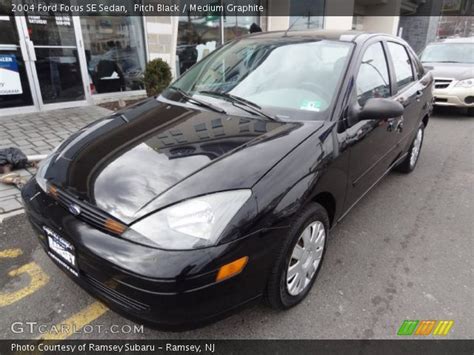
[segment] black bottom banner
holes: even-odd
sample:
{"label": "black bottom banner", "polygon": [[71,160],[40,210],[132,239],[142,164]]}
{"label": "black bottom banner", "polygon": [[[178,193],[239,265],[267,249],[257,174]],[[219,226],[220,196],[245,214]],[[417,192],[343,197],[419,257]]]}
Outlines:
{"label": "black bottom banner", "polygon": [[124,354],[229,354],[329,354],[381,354],[385,355],[398,354],[454,354],[458,355],[467,354],[472,355],[474,351],[474,340],[468,340],[74,340],[54,341],[0,340],[0,354],[101,354],[105,353]]}

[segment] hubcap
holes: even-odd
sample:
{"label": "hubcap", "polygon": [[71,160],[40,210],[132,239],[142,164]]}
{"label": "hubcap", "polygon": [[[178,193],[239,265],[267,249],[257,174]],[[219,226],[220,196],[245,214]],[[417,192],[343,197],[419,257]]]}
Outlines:
{"label": "hubcap", "polygon": [[323,223],[316,221],[311,223],[304,229],[295,245],[291,255],[287,271],[287,289],[289,294],[295,296],[301,293],[308,285],[311,281],[319,267],[324,249],[326,233]]}
{"label": "hubcap", "polygon": [[419,156],[420,151],[422,142],[423,134],[423,130],[420,128],[417,133],[415,140],[414,140],[410,158],[410,166],[413,168],[415,165]]}

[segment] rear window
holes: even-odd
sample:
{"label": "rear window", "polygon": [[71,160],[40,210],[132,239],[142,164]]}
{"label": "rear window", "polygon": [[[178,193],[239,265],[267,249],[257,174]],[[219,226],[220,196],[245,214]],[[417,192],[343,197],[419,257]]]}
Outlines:
{"label": "rear window", "polygon": [[394,65],[396,81],[399,90],[414,81],[411,59],[408,55],[406,48],[402,45],[392,42],[388,42],[388,46],[392,59]]}

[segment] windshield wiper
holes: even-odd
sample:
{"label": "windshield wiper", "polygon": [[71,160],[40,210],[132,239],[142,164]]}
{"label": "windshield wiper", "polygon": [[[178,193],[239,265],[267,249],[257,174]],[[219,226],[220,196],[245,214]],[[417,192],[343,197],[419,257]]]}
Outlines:
{"label": "windshield wiper", "polygon": [[[253,102],[235,95],[214,91],[205,90],[196,92],[199,94],[202,94],[219,97],[223,98],[231,102],[235,106],[240,108],[248,112],[262,116],[270,120],[275,121],[280,121],[278,118],[262,110],[262,108],[257,104]],[[245,107],[245,109],[235,104],[239,104]]]}
{"label": "windshield wiper", "polygon": [[174,86],[170,86],[169,89],[176,91],[182,95],[186,100],[200,106],[205,107],[219,113],[227,114],[225,110],[210,103],[195,98],[182,89]]}

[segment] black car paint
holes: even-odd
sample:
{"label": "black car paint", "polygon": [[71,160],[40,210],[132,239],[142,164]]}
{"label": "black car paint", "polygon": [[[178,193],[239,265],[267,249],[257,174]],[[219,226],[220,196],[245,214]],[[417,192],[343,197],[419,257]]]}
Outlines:
{"label": "black car paint", "polygon": [[[189,104],[151,99],[90,125],[63,143],[56,153],[56,160],[47,171],[46,177],[60,189],[129,225],[168,205],[200,195],[232,189],[251,188],[253,197],[240,210],[225,230],[216,246],[194,250],[174,251],[149,248],[100,231],[74,216],[39,188],[33,178],[22,191],[28,217],[39,234],[43,248],[49,249],[41,228],[45,224],[75,245],[79,269],[79,277],[68,274],[86,289],[126,316],[167,328],[196,326],[220,317],[263,294],[273,257],[283,241],[293,216],[309,201],[318,201],[327,209],[333,227],[366,192],[406,155],[417,128],[423,120],[427,123],[431,101],[432,78],[428,73],[400,92],[392,84],[393,97],[405,106],[404,117],[360,121],[349,125],[355,76],[365,48],[376,41],[400,41],[390,36],[362,34],[326,34],[310,34],[316,38],[330,36],[354,42],[356,46],[332,109],[325,121],[299,121],[275,122],[256,117],[226,115],[201,109]],[[219,267],[243,256],[249,256],[249,262],[240,275],[216,283],[215,278]],[[222,129],[220,135],[209,135],[210,140],[191,134],[186,143],[166,144],[166,137],[178,137],[177,126],[182,130],[197,126],[206,131]],[[148,160],[138,165],[126,155],[145,142],[160,148],[137,156]],[[177,160],[204,154],[205,159],[178,169]],[[150,164],[159,154],[166,169],[156,172]],[[284,33],[261,34],[284,42]],[[231,130],[240,123],[249,127],[247,132]],[[180,177],[171,176],[162,184],[171,170]],[[114,175],[104,174],[115,165]],[[394,68],[390,61],[390,77],[394,76]]]}

